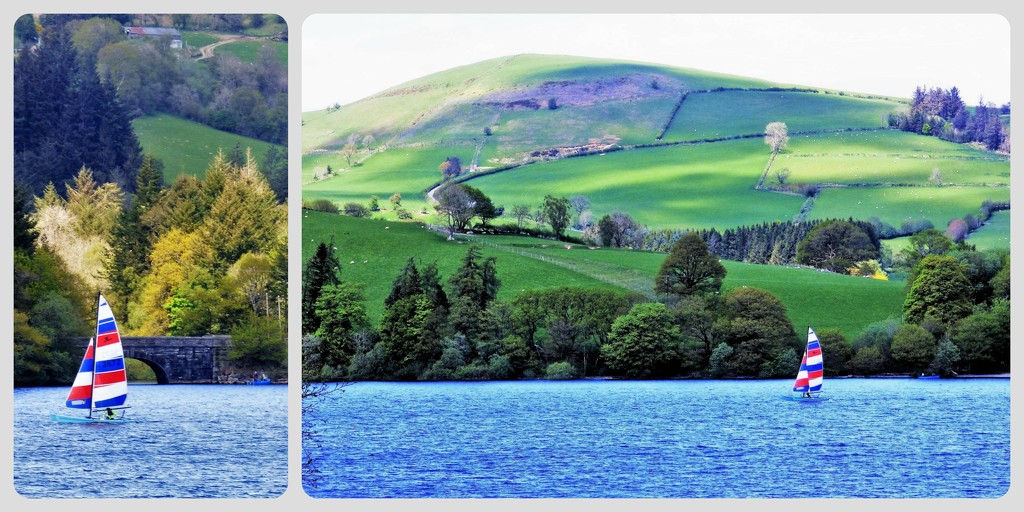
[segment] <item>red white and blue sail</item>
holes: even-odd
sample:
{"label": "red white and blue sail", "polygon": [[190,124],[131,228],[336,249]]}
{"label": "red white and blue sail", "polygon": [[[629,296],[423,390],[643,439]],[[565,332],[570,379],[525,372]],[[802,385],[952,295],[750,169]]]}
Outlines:
{"label": "red white and blue sail", "polygon": [[91,409],[92,405],[92,383],[94,367],[94,340],[90,338],[82,363],[74,381],[66,401],[67,408],[84,409]]}
{"label": "red white and blue sail", "polygon": [[93,409],[122,406],[127,400],[127,380],[122,346],[118,328],[111,309],[106,300],[100,295],[98,301],[96,336],[89,344],[81,366],[65,404],[70,408]]}
{"label": "red white and blue sail", "polygon": [[807,345],[801,363],[799,371],[794,384],[793,391],[797,392],[810,393],[820,392],[823,384],[823,362],[822,353],[819,341],[812,328],[808,328],[808,332]]}

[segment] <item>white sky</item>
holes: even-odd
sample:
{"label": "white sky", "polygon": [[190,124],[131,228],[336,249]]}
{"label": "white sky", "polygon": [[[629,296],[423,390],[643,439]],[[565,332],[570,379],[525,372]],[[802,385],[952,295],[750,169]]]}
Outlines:
{"label": "white sky", "polygon": [[919,85],[948,88],[957,85],[966,104],[976,105],[980,95],[998,105],[1010,100],[1010,25],[1003,16],[984,14],[835,14],[831,15],[647,14],[318,14],[308,17],[302,27],[302,111],[318,110],[336,103],[347,104],[403,82],[439,71],[492,58],[523,53],[558,54],[629,60],[727,73],[785,83],[906,97]]}

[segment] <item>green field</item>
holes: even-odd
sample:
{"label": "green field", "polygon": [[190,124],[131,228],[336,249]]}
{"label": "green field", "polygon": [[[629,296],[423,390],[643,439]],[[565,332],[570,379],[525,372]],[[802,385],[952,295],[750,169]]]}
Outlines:
{"label": "green field", "polygon": [[[747,286],[769,290],[787,306],[789,316],[796,326],[809,325],[819,328],[840,328],[849,336],[856,336],[868,323],[900,314],[905,283],[901,281],[882,281],[823,272],[804,268],[758,265],[722,260],[728,272],[723,285],[724,290]],[[561,263],[570,262],[579,272],[602,276],[604,280],[619,283],[621,287],[638,291],[637,285],[649,288],[665,256],[661,253],[602,248],[594,249],[574,245],[567,251],[567,245],[545,240],[506,236],[476,236],[483,243],[505,246],[512,250]],[[837,307],[839,303],[851,306],[847,311]]]}
{"label": "green field", "polygon": [[[411,255],[421,263],[436,262],[445,279],[455,270],[470,243],[480,244],[485,256],[497,257],[498,275],[502,282],[499,298],[508,301],[524,290],[568,286],[594,287],[628,290],[641,286],[653,287],[653,277],[666,255],[659,253],[606,249],[595,250],[544,240],[523,237],[493,236],[460,237],[456,242],[447,242],[442,234],[427,230],[419,224],[360,219],[303,210],[303,265],[318,243],[334,236],[343,280],[364,285],[368,312],[374,321],[381,313],[392,282]],[[841,328],[851,340],[869,323],[899,314],[903,298],[903,282],[874,280],[815,271],[809,269],[756,265],[722,261],[728,271],[724,289],[746,286],[758,287],[771,291],[786,305],[789,316],[796,326],[811,325],[817,328]]]}
{"label": "green field", "polygon": [[271,41],[247,41],[243,40],[229,43],[216,48],[215,53],[224,53],[231,54],[239,58],[242,62],[252,63],[256,62],[259,54],[263,47],[268,46],[274,50],[278,62],[285,66],[288,64],[288,44],[283,42]]}
{"label": "green field", "polygon": [[[440,273],[445,280],[457,269],[468,248],[466,241],[448,242],[443,234],[427,230],[420,224],[361,219],[302,210],[302,261],[304,266],[319,243],[328,241],[333,235],[341,268],[341,276],[344,281],[365,286],[368,313],[372,321],[376,322],[383,310],[383,302],[389,292],[393,281],[411,256],[416,256],[418,264],[437,263]],[[498,256],[498,274],[503,283],[499,293],[499,299],[509,300],[525,288],[539,289],[566,286],[617,288],[612,285],[582,274],[569,272],[530,258],[515,256],[494,248],[483,247],[483,256]]]}
{"label": "green field", "polygon": [[[303,199],[327,199],[340,206],[347,202],[367,203],[371,195],[377,195],[381,200],[381,207],[390,208],[387,199],[396,192],[401,193],[403,208],[416,213],[425,208],[431,212],[435,211],[427,203],[422,190],[440,179],[439,165],[449,156],[459,156],[466,166],[472,157],[473,148],[459,147],[397,149],[376,154],[359,165],[347,170],[345,160],[338,153],[309,155],[303,156]],[[338,172],[338,176],[321,181],[311,181],[315,169],[326,169],[327,164]]]}
{"label": "green field", "polygon": [[198,48],[212,44],[220,40],[220,38],[210,33],[205,32],[185,31],[180,31],[185,48]]}
{"label": "green field", "polygon": [[822,190],[808,218],[813,219],[842,218],[869,219],[873,216],[898,228],[905,220],[929,219],[937,229],[944,231],[949,221],[970,214],[977,214],[984,200],[1009,201],[1011,190],[1007,187],[886,187],[882,188],[861,188],[827,189]]}
{"label": "green field", "polygon": [[920,136],[900,131],[887,130],[867,132],[853,132],[791,137],[788,149],[780,153],[773,164],[773,170],[784,168],[790,169],[790,183],[893,184],[928,185],[933,171],[938,170],[944,185],[978,185],[1009,186],[1010,166],[1007,157],[930,137]]}
{"label": "green field", "polygon": [[978,230],[968,236],[966,241],[976,246],[977,250],[992,249],[1010,249],[1010,225],[1011,211],[1000,211],[994,213],[988,222]]}
{"label": "green field", "polygon": [[690,94],[683,103],[670,128],[663,138],[664,141],[682,141],[762,133],[769,122],[780,121],[786,123],[790,133],[808,131],[850,128],[884,128],[887,114],[899,108],[899,104],[881,100],[870,100],[843,96],[804,92],[723,91],[708,93]]}
{"label": "green field", "polygon": [[[190,174],[202,176],[219,149],[228,154],[237,143],[243,148],[252,148],[252,154],[259,165],[267,151],[272,144],[254,139],[213,129],[207,126],[167,114],[159,114],[137,118],[133,122],[133,127],[144,152],[152,155],[164,162],[164,181],[169,184],[181,174]],[[287,150],[282,146],[278,146],[283,151]]]}
{"label": "green field", "polygon": [[287,32],[288,28],[287,23],[276,15],[270,14],[264,14],[263,17],[264,24],[258,28],[246,28],[243,32],[248,35],[255,36],[272,36],[282,32]]}
{"label": "green field", "polygon": [[476,179],[468,182],[489,195],[497,205],[511,206],[520,203],[538,207],[545,195],[566,196],[581,194],[591,200],[593,213],[599,217],[617,210],[628,212],[641,223],[653,227],[698,228],[729,228],[751,223],[791,220],[805,200],[800,196],[758,191],[754,188],[768,158],[768,150],[761,140],[738,140],[710,144],[640,149],[536,164]]}

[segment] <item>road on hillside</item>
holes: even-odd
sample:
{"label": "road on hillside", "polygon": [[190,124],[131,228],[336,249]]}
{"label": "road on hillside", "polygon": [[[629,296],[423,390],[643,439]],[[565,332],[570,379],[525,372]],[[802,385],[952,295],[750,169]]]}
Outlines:
{"label": "road on hillside", "polygon": [[199,49],[200,55],[196,60],[201,60],[213,57],[215,48],[227,44],[234,42],[246,40],[255,41],[255,40],[266,39],[249,36],[237,35],[227,35],[225,36],[217,36],[221,38],[221,40],[211,44],[204,46]]}

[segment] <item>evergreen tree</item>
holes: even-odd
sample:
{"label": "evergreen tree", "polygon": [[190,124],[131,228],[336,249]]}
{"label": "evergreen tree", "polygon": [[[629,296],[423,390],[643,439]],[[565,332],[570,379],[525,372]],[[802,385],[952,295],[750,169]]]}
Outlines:
{"label": "evergreen tree", "polygon": [[335,249],[333,237],[328,243],[320,242],[313,255],[304,267],[302,275],[302,332],[309,334],[316,332],[320,325],[320,318],[317,314],[315,304],[321,294],[322,289],[326,286],[338,285],[340,281],[340,264],[335,254]]}
{"label": "evergreen tree", "polygon": [[100,183],[115,182],[125,191],[133,191],[136,171],[141,163],[141,148],[135,136],[127,113],[117,100],[113,85],[101,83],[95,69],[79,67],[77,52],[63,28],[46,31],[42,45],[19,56],[15,67],[14,106],[15,156],[14,163],[15,179],[29,186],[36,193],[40,193],[47,182],[60,184],[71,178],[84,166],[91,169]]}
{"label": "evergreen tree", "polygon": [[380,320],[380,338],[396,369],[395,377],[405,380],[413,380],[421,376],[426,369],[441,356],[440,340],[430,328],[433,309],[425,294],[420,293],[399,299],[388,306]]}
{"label": "evergreen tree", "polygon": [[162,185],[162,162],[151,155],[146,155],[137,174],[134,199],[129,207],[122,211],[111,234],[111,256],[106,265],[106,274],[111,286],[111,296],[120,299],[111,301],[115,308],[115,313],[126,319],[128,301],[133,298],[143,276],[149,272],[150,266],[149,254],[156,235],[154,226],[143,221],[143,216],[161,199]]}
{"label": "evergreen tree", "polygon": [[262,169],[265,176],[270,187],[275,193],[279,202],[286,202],[288,195],[288,167],[286,154],[275,145],[271,145],[264,156]]}
{"label": "evergreen tree", "polygon": [[16,182],[14,187],[13,214],[14,249],[30,255],[34,252],[37,236],[33,229],[34,227],[30,217],[30,210],[32,203],[32,195],[30,190],[25,186]]}
{"label": "evergreen tree", "polygon": [[220,274],[247,252],[260,253],[274,243],[280,230],[286,228],[285,210],[277,203],[275,195],[257,169],[251,155],[247,155],[246,165],[236,170],[230,169],[226,175],[227,180],[221,192],[213,202],[200,228],[204,241],[212,251],[213,261],[210,268]]}
{"label": "evergreen tree", "polygon": [[352,338],[354,334],[369,327],[369,323],[366,315],[363,296],[360,290],[347,283],[324,285],[313,304],[315,317],[320,322],[314,334],[322,340],[320,358],[329,367],[342,368],[347,366],[355,352],[355,348]]}
{"label": "evergreen tree", "polygon": [[497,279],[494,256],[480,262],[481,255],[478,247],[474,245],[468,249],[461,266],[449,280],[451,307],[450,320],[454,332],[463,334],[472,344],[477,341],[482,320],[481,315],[495,297],[501,282]]}
{"label": "evergreen tree", "polygon": [[384,303],[387,308],[399,300],[400,300],[424,293],[421,287],[420,275],[415,263],[414,258],[410,257],[402,271],[397,278],[393,282],[391,291]]}

